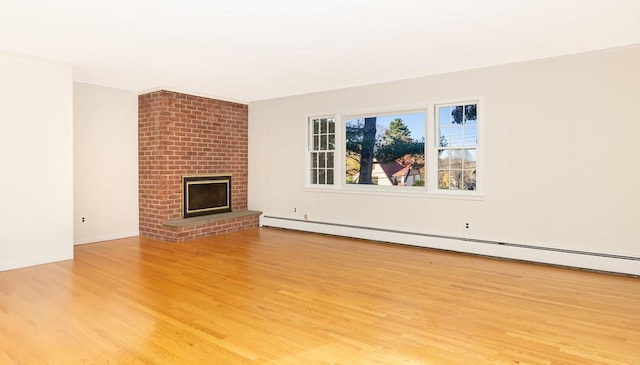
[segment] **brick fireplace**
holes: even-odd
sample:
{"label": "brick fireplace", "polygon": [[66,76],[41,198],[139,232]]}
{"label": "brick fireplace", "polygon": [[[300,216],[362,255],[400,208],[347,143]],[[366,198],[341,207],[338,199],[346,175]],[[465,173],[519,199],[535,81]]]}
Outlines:
{"label": "brick fireplace", "polygon": [[[179,242],[258,226],[259,212],[247,211],[248,105],[161,90],[139,96],[139,174],[140,236],[174,242]],[[231,175],[233,180],[231,195],[232,212],[184,219],[183,212],[182,177],[188,175]]]}

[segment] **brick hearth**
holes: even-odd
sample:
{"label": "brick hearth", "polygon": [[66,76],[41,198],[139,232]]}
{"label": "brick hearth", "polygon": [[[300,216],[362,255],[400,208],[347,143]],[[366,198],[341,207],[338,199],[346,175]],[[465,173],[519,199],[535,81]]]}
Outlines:
{"label": "brick hearth", "polygon": [[[247,202],[248,110],[247,105],[162,90],[139,96],[139,174],[140,236],[175,242],[205,237],[219,233],[234,231],[258,226],[259,212],[247,212]],[[183,212],[182,189],[182,176],[197,174],[232,174],[232,212],[245,212],[241,214],[222,215],[218,218],[203,219],[180,222]]]}

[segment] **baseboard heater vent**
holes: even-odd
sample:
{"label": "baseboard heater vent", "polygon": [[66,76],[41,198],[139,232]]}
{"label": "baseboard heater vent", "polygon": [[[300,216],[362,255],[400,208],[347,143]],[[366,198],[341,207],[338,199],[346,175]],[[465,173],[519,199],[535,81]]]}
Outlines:
{"label": "baseboard heater vent", "polygon": [[262,217],[261,225],[321,233],[417,246],[498,257],[597,270],[636,275],[640,275],[640,257],[540,246],[442,235],[397,230],[382,228],[323,222],[304,220],[266,215]]}

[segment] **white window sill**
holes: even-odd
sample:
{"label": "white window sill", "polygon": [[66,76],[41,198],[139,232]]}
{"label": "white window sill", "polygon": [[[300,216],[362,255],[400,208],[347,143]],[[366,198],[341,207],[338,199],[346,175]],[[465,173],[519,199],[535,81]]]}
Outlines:
{"label": "white window sill", "polygon": [[393,187],[369,186],[349,185],[344,187],[332,186],[305,186],[305,191],[309,192],[332,193],[340,194],[361,195],[388,196],[396,196],[435,199],[444,199],[467,200],[479,201],[484,200],[484,195],[477,191],[447,191],[429,192],[423,187]]}

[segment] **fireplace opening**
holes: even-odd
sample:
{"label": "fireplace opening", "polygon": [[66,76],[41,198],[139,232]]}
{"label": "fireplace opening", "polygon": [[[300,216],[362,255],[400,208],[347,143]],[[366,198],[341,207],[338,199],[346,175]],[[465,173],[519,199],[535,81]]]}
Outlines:
{"label": "fireplace opening", "polygon": [[197,176],[183,176],[183,194],[184,218],[227,212],[231,212],[231,175],[226,175],[222,176],[218,175],[205,176],[199,175]]}

